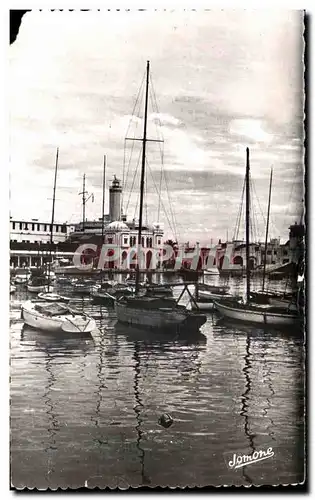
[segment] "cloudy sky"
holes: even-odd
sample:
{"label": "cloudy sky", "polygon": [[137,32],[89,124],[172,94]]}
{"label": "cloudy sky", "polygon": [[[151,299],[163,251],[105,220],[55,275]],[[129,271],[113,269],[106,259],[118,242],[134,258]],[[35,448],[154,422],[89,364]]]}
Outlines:
{"label": "cloudy sky", "polygon": [[[137,208],[139,173],[137,167],[140,143],[135,143],[128,176],[123,173],[132,145],[124,149],[124,140],[145,70],[146,61],[150,60],[153,86],[158,108],[151,106],[154,100],[150,98],[148,135],[152,138],[164,138],[164,144],[148,143],[147,216],[152,223],[158,219],[158,198],[156,190],[160,183],[161,162],[159,151],[163,148],[162,206],[159,219],[164,222],[166,235],[171,236],[175,219],[177,239],[204,242],[233,235],[240,201],[245,171],[245,148],[250,147],[256,229],[257,237],[263,238],[271,165],[274,170],[270,236],[287,239],[289,225],[300,219],[302,211],[303,159],[303,19],[300,11],[217,11],[175,12],[29,12],[23,18],[18,38],[10,48],[10,209],[13,218],[37,218],[50,220],[56,147],[60,149],[56,209],[56,220],[78,222],[81,216],[80,192],[83,172],[87,177],[87,189],[95,198],[87,204],[87,216],[90,220],[101,216],[103,154],[107,154],[107,185],[115,175],[125,179],[124,210],[128,206],[128,218],[133,219]],[[141,137],[143,103],[132,123],[127,135]],[[129,196],[134,174],[136,178],[133,193]]]}

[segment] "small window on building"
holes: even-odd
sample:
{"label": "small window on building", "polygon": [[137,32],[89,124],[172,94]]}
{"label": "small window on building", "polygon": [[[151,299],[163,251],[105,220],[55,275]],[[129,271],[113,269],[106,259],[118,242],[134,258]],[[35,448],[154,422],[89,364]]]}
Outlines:
{"label": "small window on building", "polygon": [[22,230],[22,223],[20,221],[19,225],[19,229]]}
{"label": "small window on building", "polygon": [[255,251],[259,251],[260,249],[260,247],[259,246],[255,246]]}
{"label": "small window on building", "polygon": [[61,227],[61,231],[62,233],[66,233],[66,225],[62,225]]}
{"label": "small window on building", "polygon": [[267,250],[267,255],[271,255],[272,253],[272,251],[271,250]]}
{"label": "small window on building", "polygon": [[45,223],[44,228],[45,233],[47,230],[47,225]]}
{"label": "small window on building", "polygon": [[274,255],[277,255],[277,250],[274,250]]}
{"label": "small window on building", "polygon": [[40,224],[37,224],[37,231],[40,231]]}
{"label": "small window on building", "polygon": [[32,223],[32,231],[35,231],[35,225],[36,224]]}
{"label": "small window on building", "polygon": [[112,244],[113,243],[113,239],[114,238],[110,237],[108,239],[108,244]]}
{"label": "small window on building", "polygon": [[124,244],[127,245],[128,243],[128,238],[124,238]]}
{"label": "small window on building", "polygon": [[15,222],[12,222],[12,229],[15,230]]}
{"label": "small window on building", "polygon": [[283,251],[283,256],[287,256],[288,255],[288,251],[286,250]]}
{"label": "small window on building", "polygon": [[158,245],[162,244],[161,243],[161,240],[159,238],[158,240]]}
{"label": "small window on building", "polygon": [[28,223],[25,223],[25,230],[28,230]]}

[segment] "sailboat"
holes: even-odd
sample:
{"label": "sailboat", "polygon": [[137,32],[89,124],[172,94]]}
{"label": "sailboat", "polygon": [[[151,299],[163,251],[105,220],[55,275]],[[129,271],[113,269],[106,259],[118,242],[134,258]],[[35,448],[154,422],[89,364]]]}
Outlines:
{"label": "sailboat", "polygon": [[268,236],[270,215],[271,197],[272,187],[273,169],[271,168],[270,176],[269,191],[268,202],[267,217],[265,237],[264,258],[263,268],[262,289],[257,291],[252,291],[250,295],[251,301],[258,304],[269,304],[276,307],[283,307],[293,311],[293,310],[297,310],[297,306],[295,298],[293,293],[283,293],[270,291],[265,289],[266,277],[267,256],[268,240]]}
{"label": "sailboat", "polygon": [[226,300],[223,302],[216,300],[214,302],[216,308],[221,314],[224,317],[248,323],[253,323],[277,326],[290,326],[299,324],[301,320],[297,313],[288,311],[283,308],[278,308],[268,304],[255,304],[251,301],[250,278],[251,280],[249,263],[250,253],[250,243],[249,239],[250,229],[250,171],[249,148],[246,148],[246,221],[246,299],[244,303],[233,300],[230,301]]}
{"label": "sailboat", "polygon": [[[88,333],[96,328],[95,320],[79,312],[69,308],[67,305],[60,303],[69,300],[57,294],[53,294],[49,292],[49,280],[47,285],[41,285],[44,287],[48,286],[47,293],[40,293],[37,301],[27,301],[21,305],[21,316],[25,324],[31,327],[46,331],[58,332],[81,333]],[[55,194],[58,158],[59,151],[57,147],[54,187],[53,204],[51,229],[50,244],[50,260],[51,258],[51,250],[53,243],[53,230],[54,214]],[[27,286],[30,291],[30,287],[39,288],[41,281],[46,279],[44,275],[39,275],[36,282]],[[48,269],[50,272],[50,261],[49,259]]]}
{"label": "sailboat", "polygon": [[[56,184],[57,178],[58,162],[59,152],[59,148],[57,148],[56,157],[55,170],[53,191],[52,214],[50,230],[50,244],[49,257],[48,268],[43,276],[38,277],[43,281],[44,286],[38,288],[35,286],[33,290],[38,292],[38,298],[44,300],[51,302],[68,302],[70,299],[63,297],[56,293],[52,293],[50,290],[50,285],[55,279],[55,273],[51,269],[51,254],[53,243],[53,230],[55,207]],[[31,291],[31,286],[29,285],[27,290]],[[46,283],[44,282],[46,278]]]}
{"label": "sailboat", "polygon": [[142,224],[144,189],[146,157],[147,133],[148,100],[149,88],[150,63],[147,60],[146,73],[145,102],[144,115],[144,125],[142,143],[142,158],[140,188],[139,220],[138,235],[138,261],[136,268],[135,295],[128,297],[121,297],[115,301],[115,308],[118,322],[134,326],[166,331],[171,330],[198,330],[206,321],[206,316],[197,312],[187,310],[185,306],[179,305],[179,301],[172,297],[159,297],[154,295],[141,295],[140,290],[140,279],[139,258],[142,234]]}

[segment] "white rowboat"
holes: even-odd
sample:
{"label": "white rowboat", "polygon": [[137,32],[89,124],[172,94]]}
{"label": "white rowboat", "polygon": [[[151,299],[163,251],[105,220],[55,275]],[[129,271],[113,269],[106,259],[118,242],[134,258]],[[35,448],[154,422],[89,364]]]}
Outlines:
{"label": "white rowboat", "polygon": [[96,328],[95,320],[85,315],[75,311],[73,311],[66,306],[59,304],[49,304],[35,303],[28,301],[21,306],[22,312],[22,318],[25,324],[34,328],[41,330],[54,332],[85,333],[83,334],[89,333]]}
{"label": "white rowboat", "polygon": [[69,302],[71,299],[67,297],[62,296],[56,293],[48,292],[47,293],[43,292],[38,294],[38,298],[49,302]]}

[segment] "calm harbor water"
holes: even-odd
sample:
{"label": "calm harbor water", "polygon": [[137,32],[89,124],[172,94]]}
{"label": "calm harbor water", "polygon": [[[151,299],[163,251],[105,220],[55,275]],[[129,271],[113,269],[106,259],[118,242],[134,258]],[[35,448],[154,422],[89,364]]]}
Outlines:
{"label": "calm harbor water", "polygon": [[[92,304],[89,298],[75,298],[75,306],[96,318],[98,330],[84,338],[49,334],[23,327],[20,317],[20,304],[26,297],[26,291],[17,291],[11,302],[11,482],[15,488],[99,487],[215,485],[284,484],[297,483],[303,481],[304,457],[304,352],[302,335],[295,332],[270,331],[225,323],[218,316],[210,314],[199,335],[191,338],[165,337],[116,325],[115,310]],[[234,453],[249,454],[272,446],[274,457],[233,470],[227,466]],[[157,420],[165,411],[173,417],[174,424],[165,430]]]}

